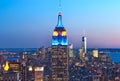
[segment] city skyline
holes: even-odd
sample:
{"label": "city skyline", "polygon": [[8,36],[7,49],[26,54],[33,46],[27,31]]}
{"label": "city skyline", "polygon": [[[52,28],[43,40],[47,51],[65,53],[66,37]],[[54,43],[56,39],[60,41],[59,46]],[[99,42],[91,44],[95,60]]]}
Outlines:
{"label": "city skyline", "polygon": [[[30,0],[20,0],[22,1],[16,0],[1,0],[0,3],[0,12],[1,10],[0,17],[0,38],[1,36],[0,43],[0,48],[28,48],[44,46],[51,46],[51,38],[52,32],[54,28],[57,24],[57,15],[59,11],[59,7],[58,9],[59,4],[59,0],[54,1],[44,0],[38,0],[34,1]],[[99,1],[91,0],[92,1],[86,0],[82,1],[78,0],[75,1],[69,0],[62,1],[62,8],[63,20],[63,24],[67,30],[69,43],[73,43],[75,47],[81,47],[82,42],[81,39],[83,35],[83,31],[87,32],[86,33],[87,39],[88,44],[86,45],[90,48],[108,47],[109,48],[119,48],[120,44],[120,39],[119,35],[120,35],[119,29],[120,25],[119,20],[120,22],[120,4],[119,6],[120,1],[118,0],[97,0]]]}

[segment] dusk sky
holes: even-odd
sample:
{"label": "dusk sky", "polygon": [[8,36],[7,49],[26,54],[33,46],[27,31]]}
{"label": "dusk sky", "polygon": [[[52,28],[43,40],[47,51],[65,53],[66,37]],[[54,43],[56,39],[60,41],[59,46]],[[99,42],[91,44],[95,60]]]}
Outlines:
{"label": "dusk sky", "polygon": [[[0,48],[37,48],[43,46],[47,47],[51,45],[52,33],[57,23],[57,17],[59,10],[59,0],[0,0]],[[92,48],[120,48],[120,0],[61,0],[62,6],[63,24],[66,29],[67,30],[69,43],[71,43],[76,47],[81,47],[81,38],[83,34],[83,31],[85,31],[87,38],[87,47]]]}

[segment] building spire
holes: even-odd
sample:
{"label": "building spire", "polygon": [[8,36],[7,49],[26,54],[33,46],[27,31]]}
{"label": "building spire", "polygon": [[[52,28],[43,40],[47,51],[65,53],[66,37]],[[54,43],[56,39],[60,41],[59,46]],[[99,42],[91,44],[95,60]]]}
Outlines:
{"label": "building spire", "polygon": [[63,11],[62,10],[61,0],[59,0],[59,12]]}
{"label": "building spire", "polygon": [[59,0],[59,7],[58,20],[57,27],[63,27],[62,22],[62,11],[61,13],[62,9],[61,4],[61,0]]}
{"label": "building spire", "polygon": [[83,36],[86,36],[85,30],[83,30]]}

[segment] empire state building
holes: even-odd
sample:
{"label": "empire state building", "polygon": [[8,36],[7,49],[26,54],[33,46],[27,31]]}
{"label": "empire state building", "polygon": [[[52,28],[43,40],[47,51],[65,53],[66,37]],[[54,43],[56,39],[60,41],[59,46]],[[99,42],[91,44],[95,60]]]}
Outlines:
{"label": "empire state building", "polygon": [[69,76],[68,75],[68,45],[67,34],[66,30],[62,24],[62,14],[60,11],[58,14],[58,21],[57,25],[54,30],[53,32],[52,39],[52,48],[51,57],[52,55],[51,62],[52,76],[52,81],[68,81]]}

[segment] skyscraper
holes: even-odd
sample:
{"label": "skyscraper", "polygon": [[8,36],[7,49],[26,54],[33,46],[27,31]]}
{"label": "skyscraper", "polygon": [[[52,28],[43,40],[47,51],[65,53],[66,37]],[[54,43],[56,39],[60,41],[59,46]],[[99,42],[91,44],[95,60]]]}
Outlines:
{"label": "skyscraper", "polygon": [[43,77],[44,67],[40,66],[42,67],[38,66],[36,67],[35,68],[35,80],[33,81],[43,81]]}
{"label": "skyscraper", "polygon": [[63,13],[59,12],[58,17],[58,21],[57,25],[54,30],[53,32],[52,41],[52,53],[51,51],[52,56],[51,63],[52,61],[51,65],[52,73],[52,81],[68,81],[68,45],[67,34],[66,30],[62,24],[62,14]]}
{"label": "skyscraper", "polygon": [[75,57],[73,49],[73,44],[69,44],[68,47],[69,56],[70,58],[74,58]]}
{"label": "skyscraper", "polygon": [[86,43],[87,39],[85,35],[82,37],[82,49],[79,49],[79,55],[81,60],[83,61],[87,61],[88,60],[87,49],[87,41]]}
{"label": "skyscraper", "polygon": [[85,36],[83,36],[82,39],[82,47],[83,51],[83,55],[84,57],[87,52],[86,47],[86,40],[87,40]]}

